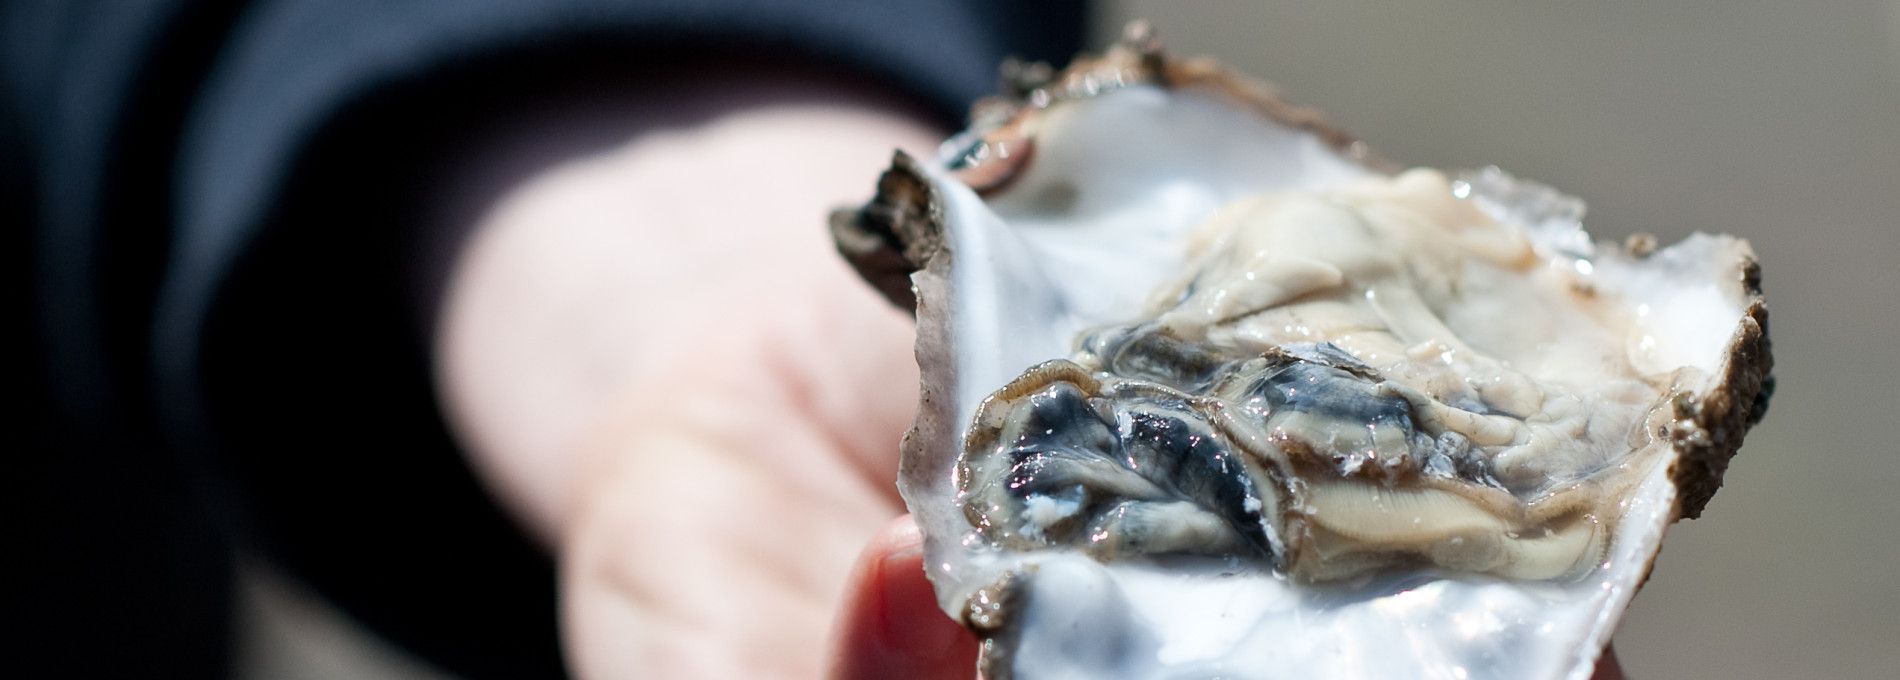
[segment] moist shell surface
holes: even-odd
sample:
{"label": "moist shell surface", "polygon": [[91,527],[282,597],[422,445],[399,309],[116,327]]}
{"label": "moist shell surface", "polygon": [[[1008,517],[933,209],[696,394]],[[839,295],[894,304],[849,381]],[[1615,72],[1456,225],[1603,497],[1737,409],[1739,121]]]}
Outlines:
{"label": "moist shell surface", "polygon": [[[1264,88],[1202,61],[1172,62],[1141,39],[1024,89],[1023,99],[982,106],[977,127],[949,143],[941,166],[898,157],[871,204],[833,220],[841,248],[882,291],[917,310],[924,403],[907,442],[900,486],[927,536],[928,563],[945,609],[983,636],[989,677],[1310,677],[1587,677],[1592,662],[1646,571],[1668,522],[1701,512],[1746,429],[1765,409],[1770,362],[1754,256],[1739,239],[1700,236],[1666,249],[1594,245],[1577,227],[1581,207],[1559,194],[1490,170],[1462,177],[1447,190],[1516,232],[1543,262],[1592,267],[1591,294],[1649,314],[1692,319],[1683,324],[1648,322],[1665,351],[1641,361],[1675,368],[1644,372],[1655,394],[1628,435],[1646,442],[1616,462],[1614,491],[1595,512],[1602,540],[1580,552],[1590,559],[1556,574],[1476,569],[1415,551],[1328,573],[1294,557],[1292,523],[1273,520],[1272,475],[1244,474],[1252,457],[1236,452],[1184,456],[1162,485],[1199,480],[1186,499],[1121,498],[1086,518],[1063,513],[1065,498],[991,493],[1052,521],[1028,528],[985,526],[983,485],[1009,479],[968,453],[1027,432],[1037,408],[1023,406],[1011,429],[983,419],[1041,397],[1048,413],[1095,411],[1096,441],[1114,440],[1114,424],[1192,430],[1215,422],[1194,406],[1195,387],[1150,379],[1166,391],[1133,384],[1114,370],[1112,345],[1150,340],[1167,304],[1152,299],[1197,268],[1191,234],[1223,208],[1267,193],[1327,191],[1379,179],[1391,170],[1309,112],[1285,105]],[[1368,363],[1324,340],[1246,347],[1221,368],[1229,380],[1247,353],[1309,354],[1261,369],[1339,373],[1342,390]],[[1140,534],[1118,529],[1111,541],[1051,541],[1052,534],[1095,535],[1110,527],[1160,527]],[[1440,464],[1468,482],[1492,474]],[[1416,407],[1387,415],[1416,417]]]}

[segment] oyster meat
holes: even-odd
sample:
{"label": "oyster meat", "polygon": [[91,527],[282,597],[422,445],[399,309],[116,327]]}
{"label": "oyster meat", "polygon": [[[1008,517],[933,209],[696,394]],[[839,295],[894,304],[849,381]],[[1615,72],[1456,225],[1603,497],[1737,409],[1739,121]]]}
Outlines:
{"label": "oyster meat", "polygon": [[840,249],[894,301],[916,309],[924,383],[919,420],[905,441],[900,488],[926,535],[927,564],[944,609],[983,638],[982,670],[988,678],[1312,677],[1587,678],[1620,613],[1643,580],[1668,523],[1699,514],[1773,386],[1757,265],[1746,241],[1702,233],[1663,249],[1643,235],[1621,245],[1595,243],[1582,230],[1580,201],[1493,169],[1450,175],[1427,169],[1399,171],[1320,119],[1207,60],[1171,60],[1139,28],[1110,52],[1057,73],[1018,67],[1012,95],[978,105],[974,124],[928,164],[899,155],[869,204],[833,218]]}

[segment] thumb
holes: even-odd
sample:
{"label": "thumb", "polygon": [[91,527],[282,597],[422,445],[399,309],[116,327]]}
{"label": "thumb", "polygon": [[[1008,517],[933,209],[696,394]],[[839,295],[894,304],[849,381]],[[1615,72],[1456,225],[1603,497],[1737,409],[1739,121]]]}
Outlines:
{"label": "thumb", "polygon": [[911,678],[922,680],[970,680],[975,677],[976,641],[972,635],[938,609],[935,594],[924,572],[921,533],[907,514],[891,522],[865,547],[850,575],[836,632],[829,679],[836,680]]}

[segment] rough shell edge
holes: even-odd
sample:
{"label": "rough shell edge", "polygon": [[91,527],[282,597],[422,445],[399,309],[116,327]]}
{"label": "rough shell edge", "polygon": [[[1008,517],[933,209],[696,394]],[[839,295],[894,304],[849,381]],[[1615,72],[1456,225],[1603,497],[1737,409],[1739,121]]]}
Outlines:
{"label": "rough shell edge", "polygon": [[[880,178],[876,196],[862,208],[837,210],[831,217],[831,230],[841,253],[865,279],[898,306],[915,314],[920,324],[916,354],[924,375],[943,375],[948,355],[948,337],[924,330],[949,328],[951,310],[931,304],[921,292],[947,289],[952,254],[945,246],[942,200],[912,157],[900,151]],[[1145,23],[1130,24],[1121,42],[1100,57],[1080,57],[1062,72],[1012,65],[1005,88],[1012,96],[977,103],[972,119],[991,119],[996,127],[1013,127],[1055,102],[1103,93],[1100,83],[1155,83],[1170,87],[1208,86],[1278,122],[1314,134],[1348,158],[1387,173],[1401,167],[1372,153],[1362,142],[1330,123],[1320,111],[1286,103],[1272,86],[1240,74],[1209,58],[1176,59],[1165,55]],[[1750,252],[1741,269],[1748,307],[1728,346],[1724,372],[1702,400],[1686,399],[1676,405],[1677,423],[1669,433],[1677,453],[1669,473],[1677,489],[1676,518],[1698,518],[1716,491],[1747,430],[1763,418],[1774,389],[1773,361],[1758,265]],[[955,385],[927,380],[920,391],[919,419],[903,439],[902,479],[909,479],[929,447],[953,441],[959,424],[947,420],[937,403],[954,395]],[[982,664],[988,677],[1001,679],[1007,670],[992,650],[998,633],[1009,628],[993,620],[980,625],[968,616],[972,603],[959,603],[961,622],[985,641]],[[1018,591],[1011,578],[978,591]]]}

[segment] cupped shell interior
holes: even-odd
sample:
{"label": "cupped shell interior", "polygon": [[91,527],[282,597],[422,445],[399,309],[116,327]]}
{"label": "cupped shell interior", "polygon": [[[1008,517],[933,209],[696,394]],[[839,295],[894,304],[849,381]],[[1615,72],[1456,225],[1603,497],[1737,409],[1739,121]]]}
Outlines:
{"label": "cupped shell interior", "polygon": [[[1347,147],[1214,80],[1172,86],[1134,81],[1027,108],[1010,123],[1034,150],[1010,181],[981,194],[958,180],[945,161],[913,168],[929,186],[942,239],[914,276],[924,388],[919,423],[907,439],[900,488],[927,537],[927,565],[945,610],[988,636],[992,677],[1314,677],[1585,678],[1621,611],[1642,581],[1667,525],[1679,515],[1677,455],[1650,456],[1612,531],[1616,538],[1601,566],[1579,580],[1521,583],[1481,575],[1397,574],[1322,587],[1296,585],[1279,575],[1228,560],[1204,559],[1103,563],[1075,553],[999,551],[980,540],[956,502],[956,467],[966,428],[985,398],[1035,364],[1069,355],[1083,330],[1133,320],[1188,263],[1187,235],[1224,205],[1264,193],[1326,189],[1380,175]],[[1677,394],[1685,431],[1696,427],[1704,397],[1727,389],[1760,300],[1749,277],[1753,254],[1736,238],[1700,235],[1671,248],[1634,253],[1590,242],[1579,226],[1576,201],[1492,171],[1461,179],[1458,190],[1496,218],[1525,229],[1544,256],[1590,263],[1606,295],[1645,309],[1651,343],[1638,358],[1660,372],[1684,369]]]}

